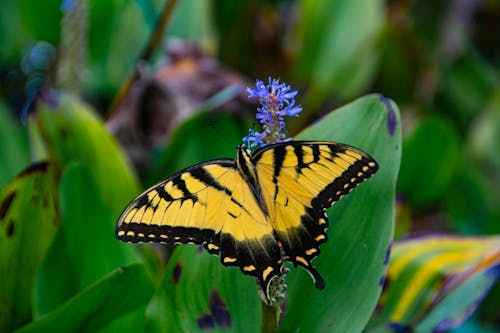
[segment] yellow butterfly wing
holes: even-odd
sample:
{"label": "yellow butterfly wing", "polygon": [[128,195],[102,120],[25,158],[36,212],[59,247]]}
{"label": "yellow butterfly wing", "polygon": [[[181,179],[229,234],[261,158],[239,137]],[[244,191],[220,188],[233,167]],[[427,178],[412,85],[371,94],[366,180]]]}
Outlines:
{"label": "yellow butterfly wing", "polygon": [[377,163],[369,156],[360,150],[343,144],[328,142],[291,141],[268,146],[255,152],[252,158],[263,194],[268,209],[271,222],[285,254],[285,259],[306,269],[310,274],[318,288],[322,289],[324,285],[323,280],[310,261],[320,254],[319,245],[327,240],[328,219],[325,212],[334,203],[347,194],[355,187],[376,172],[378,168]]}
{"label": "yellow butterfly wing", "polygon": [[274,237],[271,223],[258,204],[248,184],[238,171],[234,160],[225,159],[198,164],[180,171],[147,190],[130,203],[119,219],[116,231],[117,239],[129,242],[162,242],[170,244],[191,243],[203,245],[212,254],[220,254],[220,261],[227,266],[238,266],[243,273],[257,277],[269,301],[268,286],[273,277],[281,274],[282,262],[280,249]]}

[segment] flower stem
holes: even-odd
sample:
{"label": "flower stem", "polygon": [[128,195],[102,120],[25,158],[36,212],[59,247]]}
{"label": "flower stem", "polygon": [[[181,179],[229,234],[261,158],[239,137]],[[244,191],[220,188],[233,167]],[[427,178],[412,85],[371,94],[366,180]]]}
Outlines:
{"label": "flower stem", "polygon": [[274,333],[278,331],[278,327],[280,314],[281,310],[278,305],[268,305],[262,301],[262,322],[261,333]]}
{"label": "flower stem", "polygon": [[65,8],[61,25],[61,35],[60,58],[57,74],[57,85],[60,89],[67,90],[78,93],[81,87],[83,74],[87,58],[87,49],[88,45],[87,41],[88,17],[88,0],[74,0],[67,2],[67,8]]}

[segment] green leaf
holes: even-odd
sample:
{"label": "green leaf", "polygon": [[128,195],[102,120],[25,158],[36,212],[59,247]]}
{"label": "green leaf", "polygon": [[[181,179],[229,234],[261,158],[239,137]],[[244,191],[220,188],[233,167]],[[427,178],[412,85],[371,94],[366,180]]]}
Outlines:
{"label": "green leaf", "polygon": [[201,332],[208,328],[212,332],[258,332],[260,327],[261,311],[261,304],[257,297],[257,286],[254,280],[242,275],[238,269],[234,268],[229,269],[221,265],[219,258],[208,254],[203,250],[192,245],[185,245],[177,248],[169,261],[164,280],[149,305],[146,314],[146,326],[149,332]]}
{"label": "green leaf", "polygon": [[[330,241],[321,247],[322,254],[314,263],[325,279],[327,286],[324,291],[316,290],[309,276],[302,269],[292,269],[288,276],[289,290],[281,330],[285,332],[298,330],[307,331],[351,332],[361,331],[372,312],[381,290],[379,282],[385,271],[384,263],[392,232],[394,220],[395,186],[401,151],[401,140],[398,109],[393,103],[380,96],[371,95],[358,100],[332,113],[299,135],[300,139],[334,140],[357,146],[371,154],[380,163],[380,170],[377,175],[330,209],[331,227],[329,233]],[[155,332],[202,331],[210,327],[211,331],[234,331],[255,332],[261,330],[261,304],[257,296],[257,287],[254,279],[245,276],[236,268],[225,268],[220,263],[220,259],[198,251],[193,245],[178,246],[168,264],[164,281],[148,308],[148,327]]]}
{"label": "green leaf", "polygon": [[466,136],[464,163],[459,171],[445,197],[446,210],[452,217],[451,221],[455,230],[465,234],[500,234],[500,198],[497,194],[500,183],[500,87],[491,96],[486,108],[476,119]]}
{"label": "green leaf", "polygon": [[[255,28],[255,21],[261,15],[266,15],[266,20],[275,20],[271,18],[270,10],[266,6],[269,1],[263,1],[255,3],[244,1],[220,0],[212,2],[211,15],[212,13],[212,22],[216,36],[216,43],[217,57],[223,64],[242,70],[246,73],[253,73],[258,72],[269,73],[266,69],[276,62],[273,58],[274,54],[274,50],[267,50],[266,55],[272,54],[266,57],[264,61],[258,61],[258,57],[260,45],[254,40],[253,36],[258,35],[258,29]],[[272,68],[274,72],[277,68]],[[262,10],[265,14],[261,14]]]}
{"label": "green leaf", "polygon": [[[42,3],[37,1],[29,0],[21,0],[16,2],[23,26],[29,31],[31,40],[44,40],[56,45],[59,40],[60,26],[59,22],[61,21],[62,15],[60,8],[61,3],[57,0],[49,0]],[[45,15],[40,15],[41,12]]]}
{"label": "green leaf", "polygon": [[411,134],[405,139],[400,176],[398,180],[398,190],[407,196],[414,207],[420,208],[431,203],[444,195],[447,189],[456,173],[461,158],[460,147],[460,140],[457,131],[451,122],[447,118],[433,115],[423,118]]}
{"label": "green leaf", "polygon": [[[18,2],[8,1],[0,1],[0,34],[2,37],[2,48],[0,48],[0,57],[5,65],[9,65],[11,66],[18,63],[21,54],[26,45],[26,41],[29,39],[28,34],[23,24],[22,19],[19,14]],[[10,83],[7,77],[3,82],[7,85]],[[9,94],[5,90],[2,94]],[[14,30],[16,33],[12,33]]]}
{"label": "green leaf", "polygon": [[34,309],[37,318],[45,315],[88,286],[118,267],[141,260],[133,248],[116,240],[114,233],[114,221],[110,215],[109,209],[102,201],[99,195],[98,188],[89,168],[82,164],[71,163],[66,169],[61,181],[60,200],[62,221],[58,233],[42,266],[36,281]]}
{"label": "green leaf", "polygon": [[376,57],[375,43],[384,20],[383,1],[351,1],[347,0],[331,1],[302,0],[299,5],[301,10],[298,25],[299,50],[295,66],[298,75],[308,81],[312,85],[305,100],[313,106],[319,105],[332,93],[345,99],[356,95],[368,82],[373,74]]}
{"label": "green leaf", "polygon": [[214,46],[208,43],[214,42],[214,36],[211,25],[211,2],[201,2],[194,0],[185,0],[178,2],[169,25],[168,34],[169,37],[184,39],[195,42],[200,45],[210,48]]}
{"label": "green leaf", "polygon": [[32,288],[35,274],[56,232],[58,221],[56,212],[53,188],[53,176],[47,163],[40,163],[32,166],[24,171],[3,188],[0,194],[0,274],[2,278],[2,286],[0,290],[0,331],[5,332],[10,331],[32,320],[31,306]]}
{"label": "green leaf", "polygon": [[454,232],[466,235],[476,235],[500,233],[500,222],[494,215],[500,213],[500,199],[495,195],[499,186],[480,169],[473,159],[467,159],[456,175],[444,197],[444,204],[447,212],[451,218],[449,222]]}
{"label": "green leaf", "polygon": [[46,143],[50,158],[54,161],[61,170],[71,161],[78,161],[85,162],[90,168],[98,189],[97,193],[102,196],[102,200],[109,209],[113,221],[117,219],[124,207],[133,197],[139,193],[139,186],[127,159],[114,138],[108,133],[103,123],[89,107],[73,96],[67,95],[61,95],[58,100],[56,108],[43,104],[37,113],[39,130]]}
{"label": "green leaf", "polygon": [[86,81],[90,90],[94,92],[94,96],[104,95],[108,97],[114,93],[133,71],[137,61],[151,31],[150,27],[143,14],[137,7],[136,1],[116,0],[101,1],[97,0],[90,0],[89,5],[89,15],[88,40],[89,60]]}
{"label": "green leaf", "polygon": [[[490,237],[472,238],[445,236],[433,236],[399,242],[394,246],[385,285],[384,291],[379,303],[378,309],[370,325],[373,328],[387,327],[390,323],[421,332],[435,332],[438,326],[445,331],[458,326],[470,316],[486,293],[500,275],[500,237]],[[379,330],[375,329],[368,332],[375,332]]]}
{"label": "green leaf", "polygon": [[482,111],[495,87],[498,83],[499,78],[498,74],[493,65],[483,58],[471,47],[470,51],[445,68],[443,76],[441,80],[441,89],[438,102],[441,109],[448,110],[452,114],[454,119],[458,120],[463,128],[467,128],[474,116],[478,115],[480,111]]}
{"label": "green leaf", "polygon": [[2,162],[0,165],[0,189],[12,178],[24,168],[28,166],[30,161],[28,139],[25,129],[22,128],[19,123],[16,123],[9,114],[9,110],[0,102],[0,159]]}
{"label": "green leaf", "polygon": [[500,174],[500,147],[500,85],[491,96],[483,112],[480,114],[475,123],[470,130],[470,140],[468,150],[470,150],[472,155],[488,166],[497,171],[496,177]]}
{"label": "green leaf", "polygon": [[80,293],[53,311],[28,325],[15,331],[17,333],[54,332],[93,332],[108,325],[115,319],[145,305],[152,295],[154,288],[142,264],[133,264],[115,270]]}

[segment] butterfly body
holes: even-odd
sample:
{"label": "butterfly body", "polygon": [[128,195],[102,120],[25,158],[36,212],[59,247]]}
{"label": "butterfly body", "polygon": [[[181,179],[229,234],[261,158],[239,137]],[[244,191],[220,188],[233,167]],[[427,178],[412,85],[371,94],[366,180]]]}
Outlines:
{"label": "butterfly body", "polygon": [[129,204],[122,214],[118,222],[116,233],[119,240],[131,242],[162,242],[170,244],[191,243],[202,245],[209,253],[220,256],[221,263],[226,266],[238,266],[243,273],[256,277],[270,303],[269,286],[271,281],[282,274],[283,260],[288,261],[307,270],[318,288],[324,288],[323,280],[310,261],[320,254],[319,245],[327,241],[328,220],[325,211],[336,201],[348,193],[357,185],[375,173],[378,167],[373,159],[356,148],[334,142],[300,141],[291,141],[271,145],[258,150],[251,155],[243,147],[238,148],[236,159],[221,159],[200,163],[184,169],[165,179],[147,190]]}

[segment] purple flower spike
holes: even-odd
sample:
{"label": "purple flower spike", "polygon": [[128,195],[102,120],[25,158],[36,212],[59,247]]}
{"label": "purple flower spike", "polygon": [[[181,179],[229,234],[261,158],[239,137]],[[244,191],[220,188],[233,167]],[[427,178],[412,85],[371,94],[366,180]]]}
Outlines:
{"label": "purple flower spike", "polygon": [[286,132],[284,122],[284,116],[297,116],[302,110],[301,105],[295,105],[295,97],[298,91],[292,91],[290,86],[283,83],[279,83],[279,79],[275,79],[269,78],[267,86],[264,82],[257,79],[255,85],[255,90],[249,87],[245,90],[249,93],[249,98],[255,97],[259,98],[260,108],[258,108],[256,118],[261,123],[263,130],[262,134],[253,130],[249,130],[249,134],[242,140],[249,150],[258,147],[263,147],[270,144],[291,140],[286,138]]}

